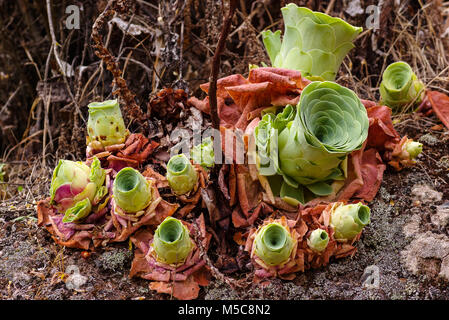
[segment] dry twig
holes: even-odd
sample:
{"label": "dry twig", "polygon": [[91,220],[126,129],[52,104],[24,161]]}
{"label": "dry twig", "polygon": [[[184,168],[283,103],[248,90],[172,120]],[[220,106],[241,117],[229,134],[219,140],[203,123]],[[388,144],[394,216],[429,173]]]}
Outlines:
{"label": "dry twig", "polygon": [[213,58],[210,77],[209,98],[212,122],[214,129],[219,130],[220,120],[218,116],[216,91],[217,89],[217,83],[220,66],[221,55],[225,45],[227,37],[229,33],[231,25],[233,15],[237,6],[237,0],[230,0],[230,8],[228,13],[224,21],[223,27],[220,36]]}

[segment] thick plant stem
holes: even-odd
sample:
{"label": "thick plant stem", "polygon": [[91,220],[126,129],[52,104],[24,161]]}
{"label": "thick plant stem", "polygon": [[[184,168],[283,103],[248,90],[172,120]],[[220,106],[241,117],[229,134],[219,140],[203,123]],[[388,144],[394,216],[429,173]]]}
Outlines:
{"label": "thick plant stem", "polygon": [[215,51],[212,63],[210,78],[210,83],[208,95],[209,95],[209,100],[212,122],[214,129],[219,130],[220,120],[218,116],[216,91],[217,89],[217,82],[220,65],[221,55],[225,45],[227,37],[229,33],[233,16],[238,2],[237,0],[230,0],[230,8],[228,13],[224,21],[223,27],[221,32],[217,46]]}

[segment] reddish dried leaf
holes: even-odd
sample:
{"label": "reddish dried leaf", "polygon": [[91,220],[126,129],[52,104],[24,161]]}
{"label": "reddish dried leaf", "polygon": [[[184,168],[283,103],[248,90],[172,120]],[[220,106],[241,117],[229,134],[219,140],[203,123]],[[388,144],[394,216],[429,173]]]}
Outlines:
{"label": "reddish dried leaf", "polygon": [[[229,125],[239,129],[244,130],[251,119],[250,113],[254,110],[274,105],[279,106],[289,104],[297,104],[300,92],[310,82],[302,78],[300,72],[292,70],[273,68],[257,68],[250,71],[248,79],[243,78],[241,75],[233,75],[218,80],[217,85],[217,102],[218,114],[224,126]],[[208,97],[201,101],[193,97],[188,101],[203,112],[210,113]],[[207,84],[200,86],[206,93],[208,90],[208,85]]]}
{"label": "reddish dried leaf", "polygon": [[394,128],[391,117],[391,109],[385,106],[373,106],[367,109],[370,124],[369,129],[367,141],[367,148],[373,147],[374,148],[381,152],[385,150],[386,146],[388,149],[388,144],[397,143],[400,139],[399,135]]}
{"label": "reddish dried leaf", "polygon": [[338,195],[338,200],[348,200],[351,198],[358,198],[367,201],[372,201],[379,190],[383,177],[383,173],[386,167],[376,149],[372,148],[366,151],[362,148],[361,150],[351,153],[350,162],[348,166],[348,177],[345,185]]}
{"label": "reddish dried leaf", "polygon": [[443,93],[435,91],[427,91],[427,93],[426,94],[431,104],[434,111],[437,115],[438,117],[449,130],[449,96]]}
{"label": "reddish dried leaf", "polygon": [[159,293],[164,293],[172,295],[176,298],[180,300],[191,300],[197,298],[199,293],[199,289],[200,289],[198,284],[195,280],[193,276],[189,276],[185,281],[163,282],[162,281],[158,282],[150,282],[149,287],[151,290],[155,290]]}

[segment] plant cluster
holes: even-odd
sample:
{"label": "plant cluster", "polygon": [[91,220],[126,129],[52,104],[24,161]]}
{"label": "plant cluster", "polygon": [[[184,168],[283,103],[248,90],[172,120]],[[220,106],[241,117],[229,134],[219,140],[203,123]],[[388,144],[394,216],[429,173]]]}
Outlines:
{"label": "plant cluster", "polygon": [[[282,9],[285,25],[285,33],[266,31],[261,34],[273,67],[252,65],[248,76],[230,75],[217,81],[217,113],[222,127],[221,133],[228,131],[244,135],[246,156],[255,158],[255,163],[238,163],[234,157],[231,164],[214,165],[214,140],[209,138],[194,146],[187,155],[178,154],[166,159],[157,170],[149,160],[160,144],[140,134],[127,131],[117,99],[90,103],[87,130],[86,162],[60,160],[53,173],[49,198],[40,201],[37,208],[39,224],[47,228],[57,242],[65,246],[88,249],[131,239],[136,249],[130,274],[149,280],[151,289],[183,299],[197,298],[200,285],[207,285],[211,274],[218,274],[207,255],[212,237],[205,225],[221,228],[223,232],[235,231],[234,240],[244,247],[254,268],[248,275],[256,282],[272,278],[293,279],[296,273],[327,265],[332,259],[352,256],[356,251],[355,244],[370,221],[370,210],[367,204],[376,196],[387,164],[398,170],[414,165],[423,145],[397,133],[391,119],[392,109],[434,99],[434,95],[423,95],[424,86],[405,62],[393,63],[385,71],[380,89],[381,102],[361,100],[352,90],[334,82],[342,61],[362,29],[351,25],[340,19],[289,4]],[[189,104],[207,114],[211,113],[209,100],[190,97]],[[242,265],[240,257],[220,257]],[[179,119],[174,109],[169,111],[170,119]],[[206,84],[200,87],[207,93],[210,87]]]}

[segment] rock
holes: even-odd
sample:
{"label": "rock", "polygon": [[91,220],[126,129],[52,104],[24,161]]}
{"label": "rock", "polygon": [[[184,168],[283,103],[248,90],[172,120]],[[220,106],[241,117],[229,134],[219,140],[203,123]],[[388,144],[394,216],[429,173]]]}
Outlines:
{"label": "rock", "polygon": [[408,223],[403,227],[403,231],[407,238],[408,237],[412,237],[418,233],[420,229],[421,222],[421,218],[418,214],[414,214],[410,219]]}
{"label": "rock", "polygon": [[437,277],[438,276],[448,281],[449,281],[449,238],[445,235],[433,233],[429,231],[428,232],[420,234],[415,238],[405,250],[400,253],[407,269],[416,275],[423,274],[433,277]]}
{"label": "rock", "polygon": [[433,146],[437,145],[440,141],[440,140],[431,134],[429,133],[427,133],[419,138],[419,142],[423,143],[429,146]]}
{"label": "rock", "polygon": [[442,228],[446,227],[449,223],[449,202],[445,202],[442,206],[437,206],[437,210],[435,214],[431,215],[431,219],[432,223],[436,225],[441,228]]}
{"label": "rock", "polygon": [[417,184],[412,188],[411,192],[414,197],[418,200],[423,203],[431,203],[441,201],[443,195],[442,193],[432,189],[432,188],[427,185]]}
{"label": "rock", "polygon": [[364,13],[364,11],[361,6],[360,0],[352,0],[348,5],[344,12],[348,13],[350,16],[354,17],[356,16]]}

